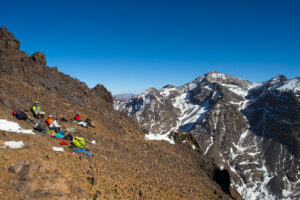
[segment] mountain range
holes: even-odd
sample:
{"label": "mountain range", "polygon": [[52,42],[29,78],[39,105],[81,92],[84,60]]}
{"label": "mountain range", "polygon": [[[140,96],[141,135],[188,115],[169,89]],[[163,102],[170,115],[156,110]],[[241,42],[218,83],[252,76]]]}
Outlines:
{"label": "mountain range", "polygon": [[123,93],[125,94],[121,94],[113,95],[113,96],[116,100],[120,99],[121,100],[128,100],[135,96],[136,96],[136,94],[130,93]]}
{"label": "mountain range", "polygon": [[[230,175],[231,184],[241,195],[245,199],[298,199],[300,195],[300,103],[300,78],[287,79],[283,74],[264,82],[252,82],[228,75],[215,72],[210,72],[186,84],[179,86],[168,85],[160,89],[151,88],[140,94],[128,100],[114,100],[115,109],[123,112],[137,120],[142,126],[146,133],[146,137],[154,139],[164,138],[172,143],[185,143],[189,142],[187,138],[193,138],[196,142],[193,147],[199,146],[205,156],[210,159],[221,169],[227,169]],[[181,136],[186,134],[188,137]]]}

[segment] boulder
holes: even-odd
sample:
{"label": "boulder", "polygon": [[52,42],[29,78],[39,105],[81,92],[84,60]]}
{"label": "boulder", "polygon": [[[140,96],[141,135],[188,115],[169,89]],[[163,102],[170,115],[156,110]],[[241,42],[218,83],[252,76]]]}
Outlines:
{"label": "boulder", "polygon": [[31,55],[32,60],[42,65],[46,65],[46,58],[44,53],[39,52],[35,52],[35,53]]}
{"label": "boulder", "polygon": [[30,167],[31,166],[25,163],[27,162],[23,161],[17,161],[12,163],[9,169],[9,171],[16,174],[21,178],[25,177],[28,174]]}

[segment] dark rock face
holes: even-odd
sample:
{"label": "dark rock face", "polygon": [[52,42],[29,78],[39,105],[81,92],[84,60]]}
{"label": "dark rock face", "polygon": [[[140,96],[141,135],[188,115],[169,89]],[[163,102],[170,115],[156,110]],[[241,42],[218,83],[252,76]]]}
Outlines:
{"label": "dark rock face", "polygon": [[[13,34],[7,32],[7,29],[2,27],[0,30],[0,70],[1,72],[0,77],[13,74],[17,80],[25,80],[32,85],[37,85],[45,88],[49,91],[55,91],[67,99],[75,102],[81,105],[90,106],[87,104],[96,104],[95,107],[99,104],[106,104],[105,107],[112,107],[112,96],[103,85],[97,85],[94,89],[89,89],[87,85],[62,73],[58,72],[57,67],[51,68],[47,67],[45,54],[40,52],[36,52],[29,57],[25,52],[19,51],[20,42],[14,38]],[[71,91],[71,94],[67,91]]]}
{"label": "dark rock face", "polygon": [[0,30],[0,49],[5,48],[3,49],[19,50],[20,48],[20,42],[13,37],[15,36],[11,33],[7,32],[7,28],[3,27],[1,27]]}
{"label": "dark rock face", "polygon": [[179,130],[192,133],[206,156],[212,158],[219,167],[229,170],[232,185],[236,188],[245,199],[262,199],[266,198],[277,199],[299,198],[300,194],[292,191],[300,191],[300,176],[298,172],[300,168],[299,152],[300,130],[300,77],[288,80],[282,75],[263,83],[253,83],[227,75],[211,72],[191,82],[179,87],[167,86],[160,90],[150,89],[126,102],[115,102],[115,108],[122,110],[129,115],[135,117],[148,132],[159,134],[168,134]]}
{"label": "dark rock face", "polygon": [[41,65],[46,65],[46,61],[45,54],[44,54],[40,52],[35,52],[31,57],[33,61],[34,61]]}
{"label": "dark rock face", "polygon": [[221,170],[217,168],[216,168],[214,172],[214,176],[213,178],[221,187],[223,191],[230,195],[231,195],[230,190],[230,177],[229,172],[225,169]]}
{"label": "dark rock face", "polygon": [[104,100],[105,98],[105,101],[111,104],[113,104],[113,98],[111,94],[102,84],[99,84],[95,86],[92,90],[92,92],[99,96],[101,96]]}

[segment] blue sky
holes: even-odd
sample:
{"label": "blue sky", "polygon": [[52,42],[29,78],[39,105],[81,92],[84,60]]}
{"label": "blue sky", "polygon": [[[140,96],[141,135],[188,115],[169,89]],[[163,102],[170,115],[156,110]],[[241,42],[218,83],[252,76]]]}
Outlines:
{"label": "blue sky", "polygon": [[38,1],[34,0],[22,1],[8,1],[0,0],[1,9],[0,16],[0,26],[6,26],[21,42],[21,49],[31,54],[36,51],[45,52],[48,66],[58,66],[60,71],[84,81],[91,87],[100,82],[114,94],[134,92],[139,93],[151,87],[160,88],[167,84],[180,85],[193,80],[207,72],[216,71],[232,75],[252,81],[264,81],[282,73],[289,78],[300,76],[300,0],[241,0],[237,1],[229,0],[181,0],[100,0]]}

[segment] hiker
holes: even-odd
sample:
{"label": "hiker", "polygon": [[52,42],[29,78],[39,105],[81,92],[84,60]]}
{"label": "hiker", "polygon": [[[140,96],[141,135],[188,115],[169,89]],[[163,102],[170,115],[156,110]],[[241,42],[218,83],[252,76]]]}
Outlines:
{"label": "hiker", "polygon": [[89,116],[88,116],[85,121],[88,125],[94,128],[95,127],[93,122]]}
{"label": "hiker", "polygon": [[56,119],[52,121],[52,122],[49,126],[50,129],[54,129],[56,133],[57,132],[59,131],[61,127],[58,123],[58,118],[56,118]]}
{"label": "hiker", "polygon": [[45,114],[45,112],[41,111],[40,110],[39,102],[37,101],[36,101],[32,108],[33,116],[37,119],[39,119],[39,117],[43,118]]}
{"label": "hiker", "polygon": [[77,112],[74,118],[74,120],[78,122],[81,121],[81,117],[79,112]]}

